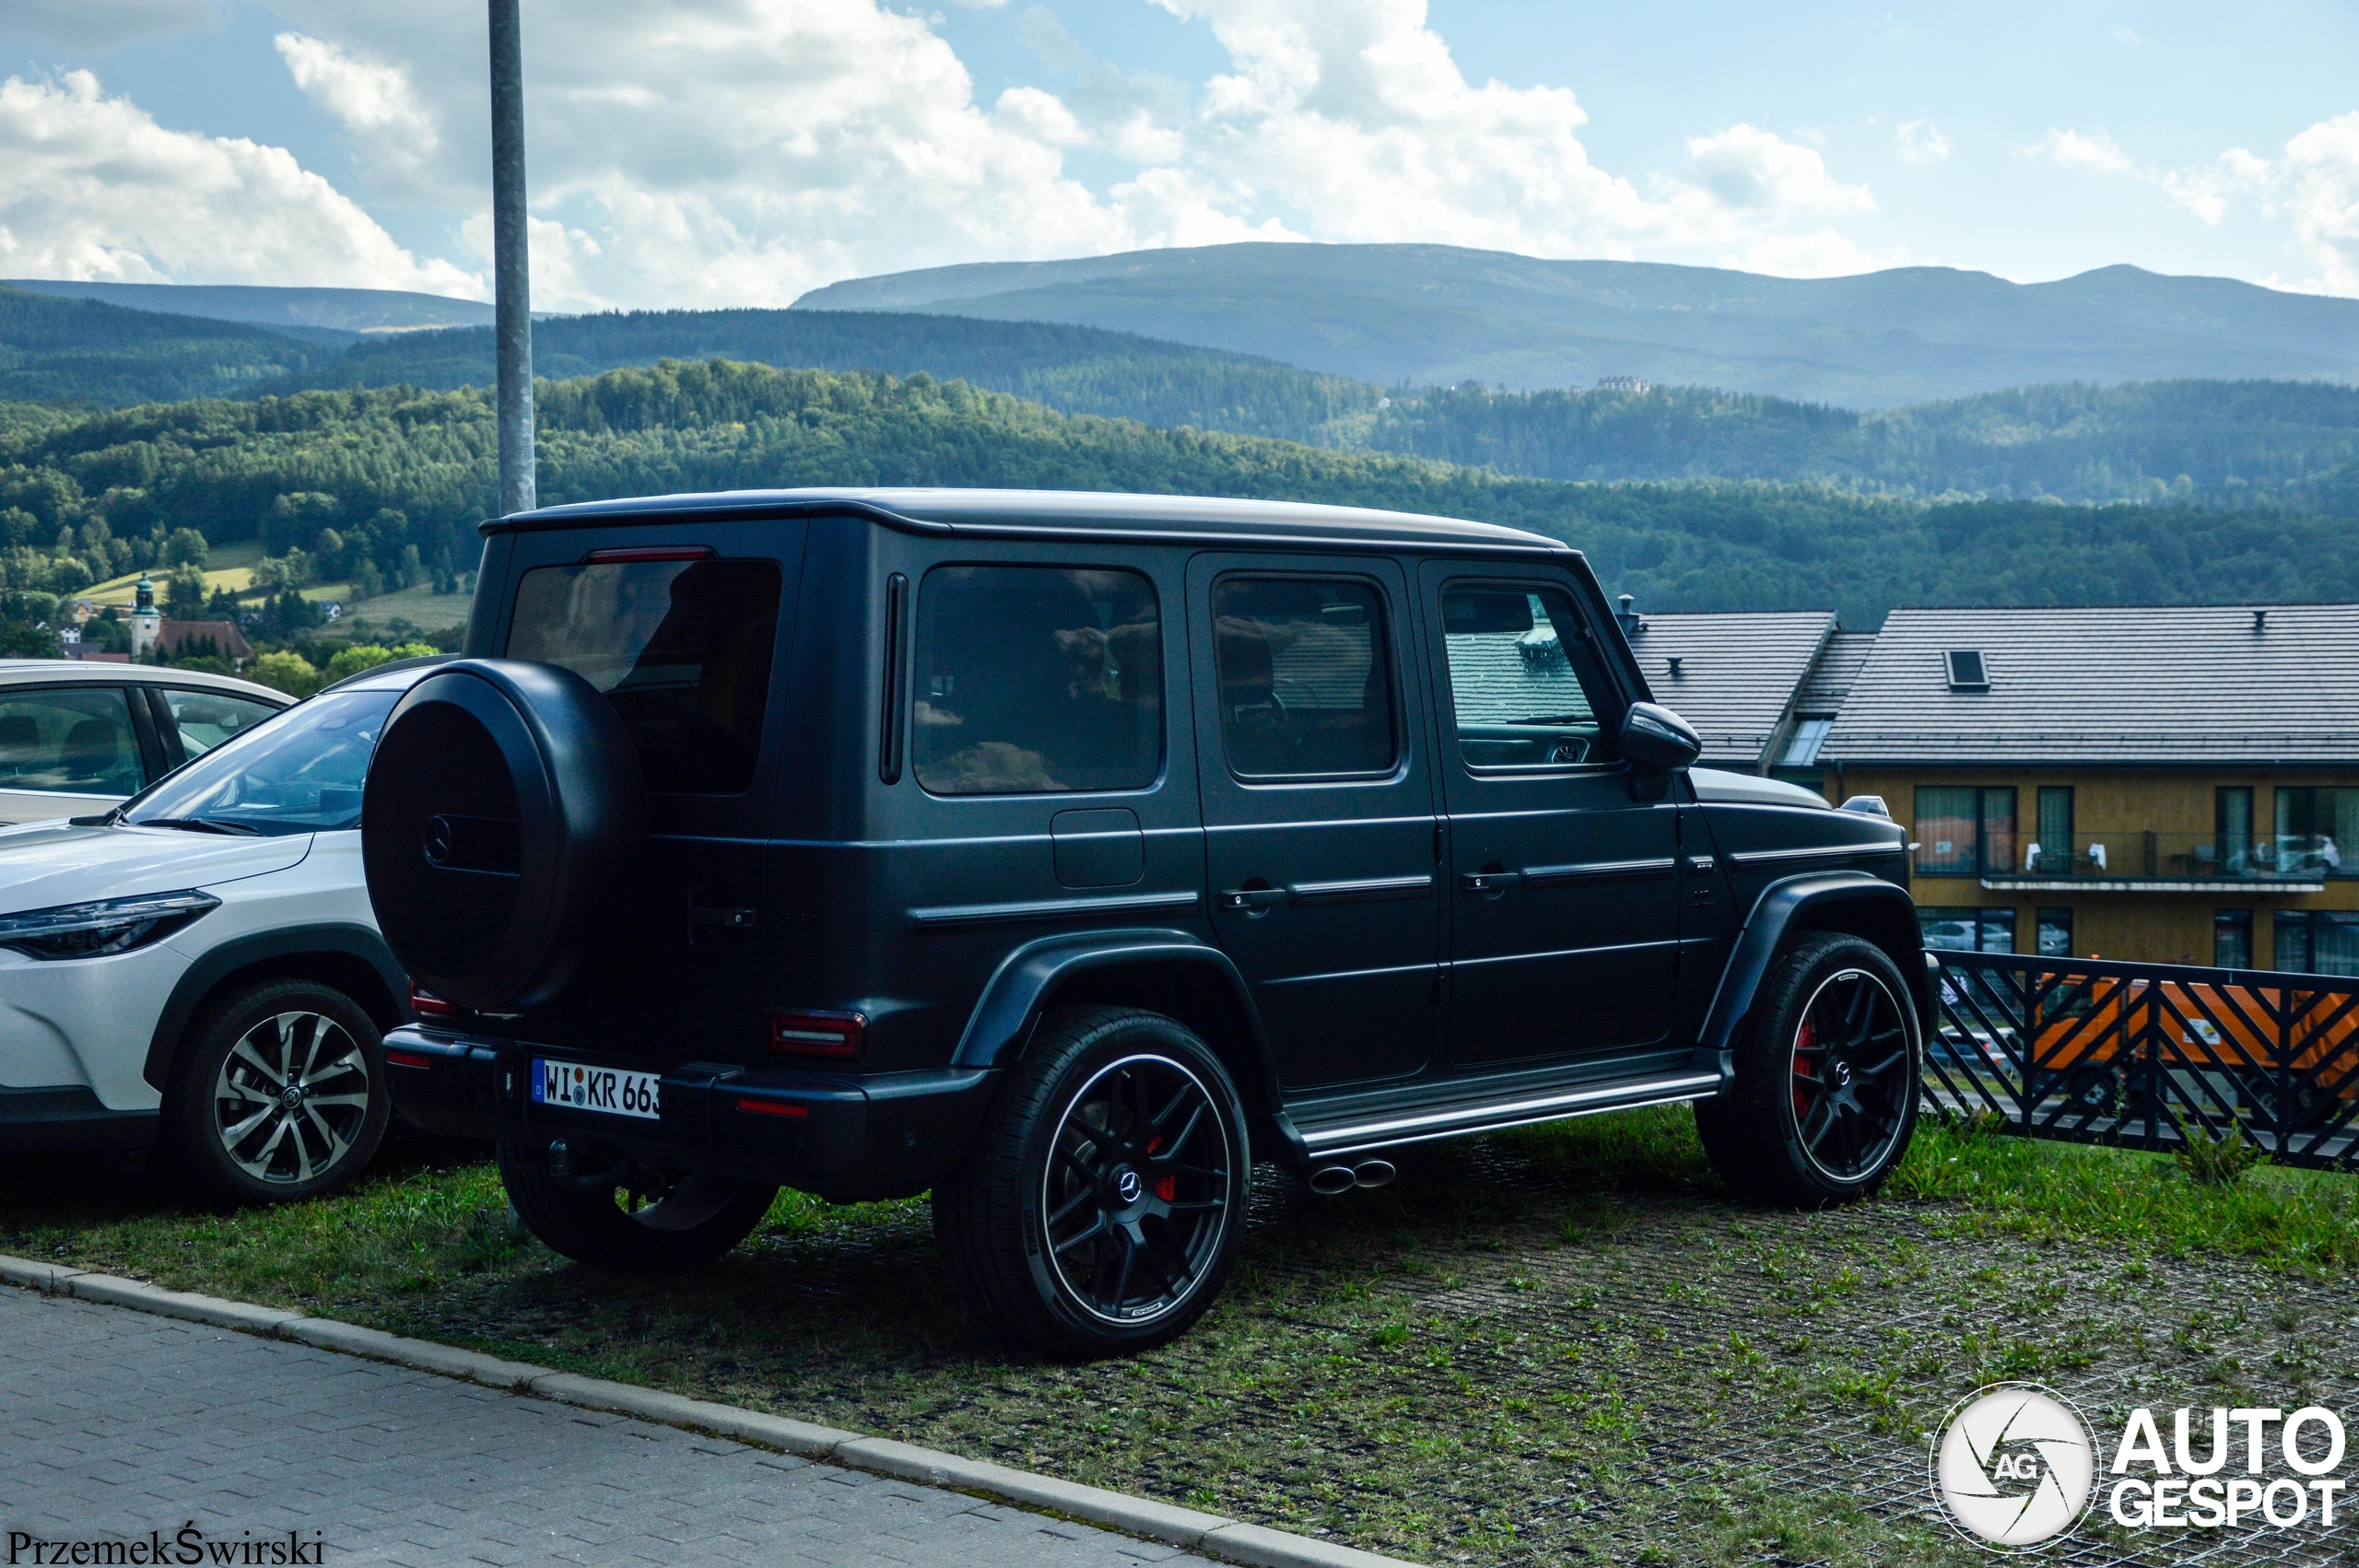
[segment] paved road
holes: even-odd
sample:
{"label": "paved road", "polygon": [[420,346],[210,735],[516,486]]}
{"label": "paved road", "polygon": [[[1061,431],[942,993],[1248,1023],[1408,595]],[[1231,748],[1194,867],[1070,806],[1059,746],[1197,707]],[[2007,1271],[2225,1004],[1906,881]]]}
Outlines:
{"label": "paved road", "polygon": [[1024,1568],[1134,1568],[1141,1561],[1195,1568],[1207,1561],[1178,1550],[909,1483],[346,1356],[116,1308],[0,1287],[0,1562],[7,1562],[8,1531],[52,1540],[163,1539],[178,1562],[175,1536],[189,1522],[213,1542],[294,1539],[305,1562],[398,1563],[865,1564],[1020,1564]]}

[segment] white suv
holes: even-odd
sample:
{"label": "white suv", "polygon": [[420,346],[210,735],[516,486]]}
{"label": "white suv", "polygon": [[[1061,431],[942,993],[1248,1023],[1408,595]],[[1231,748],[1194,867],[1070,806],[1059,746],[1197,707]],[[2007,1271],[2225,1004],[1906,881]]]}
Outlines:
{"label": "white suv", "polygon": [[381,723],[429,660],[361,674],[234,736],[108,813],[0,829],[0,1151],[145,1142],[158,1135],[182,1169],[218,1195],[237,1199],[308,1197],[350,1180],[372,1157],[389,1115],[381,1033],[408,1015],[409,983],[378,934],[362,873],[358,827],[364,775]]}
{"label": "white suv", "polygon": [[288,706],[293,698],[249,681],[166,667],[38,660],[0,660],[0,825],[104,812],[171,770]]}

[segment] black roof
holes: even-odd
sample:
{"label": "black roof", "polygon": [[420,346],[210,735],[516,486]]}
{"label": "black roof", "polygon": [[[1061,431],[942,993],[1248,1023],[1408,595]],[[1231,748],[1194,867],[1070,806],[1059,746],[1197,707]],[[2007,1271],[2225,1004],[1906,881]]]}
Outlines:
{"label": "black roof", "polygon": [[1134,536],[1391,548],[1407,546],[1486,553],[1569,553],[1567,545],[1543,536],[1492,524],[1426,515],[1297,502],[1068,491],[926,487],[814,487],[672,495],[562,505],[511,515],[482,524],[485,534],[664,520],[682,521],[827,513],[864,515],[880,523],[927,532],[995,534],[1117,533]]}
{"label": "black roof", "polygon": [[[1704,743],[1703,761],[1717,766],[1755,766],[1777,733],[1835,629],[1837,620],[1831,611],[1793,612],[1649,613],[1627,638],[1657,701],[1674,709],[1696,730]],[[1670,662],[1674,656],[1681,661],[1675,674]]]}

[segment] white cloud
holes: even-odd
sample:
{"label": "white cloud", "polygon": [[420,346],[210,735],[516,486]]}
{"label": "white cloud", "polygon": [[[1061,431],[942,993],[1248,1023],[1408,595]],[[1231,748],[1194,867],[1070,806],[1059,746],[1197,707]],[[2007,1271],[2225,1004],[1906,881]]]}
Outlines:
{"label": "white cloud", "polygon": [[2276,201],[2291,220],[2295,238],[2322,270],[2314,286],[2340,294],[2359,295],[2359,111],[2313,124],[2288,141],[2272,191]]}
{"label": "white cloud", "polygon": [[1929,163],[1946,159],[1952,150],[1952,141],[1928,120],[1914,120],[1901,123],[1895,129],[1894,149],[1903,161],[1914,164]]}
{"label": "white cloud", "polygon": [[1828,173],[1822,155],[1813,148],[1798,146],[1764,130],[1742,123],[1717,135],[1689,138],[1685,145],[1688,159],[1683,178],[1686,183],[1710,193],[1723,206],[1738,211],[1785,214],[1842,214],[1874,210],[1875,203],[1865,185],[1842,185]]}
{"label": "white cloud", "polygon": [[[1248,239],[1435,241],[1562,256],[1658,255],[1817,273],[1871,264],[1832,222],[1875,209],[1867,187],[1840,181],[1808,140],[1739,124],[1693,138],[1681,167],[1637,181],[1595,167],[1579,138],[1588,115],[1567,88],[1468,82],[1417,0],[1155,0],[1180,18],[1203,23],[1229,57],[1227,68],[1193,86],[1099,62],[1038,6],[1015,23],[1048,74],[978,102],[974,81],[931,16],[882,0],[716,0],[654,6],[639,0],[535,0],[525,7],[525,67],[536,306],[780,304],[834,278],[983,259],[1050,257]],[[276,148],[250,149],[335,217],[299,242],[286,221],[246,246],[227,205],[211,221],[216,258],[192,240],[119,242],[106,217],[62,199],[41,209],[46,228],[169,276],[276,275],[302,243],[335,252],[344,276],[366,252],[384,275],[471,279],[485,258],[487,157],[480,0],[353,6],[348,0],[265,0],[285,24],[274,42],[296,87],[345,134],[368,199],[449,215],[449,262],[419,261],[396,246],[349,201]],[[116,120],[170,139],[131,104],[117,104]],[[170,211],[186,193],[167,188],[157,205]],[[1088,183],[1067,165],[1086,154]]]}
{"label": "white cloud", "polygon": [[106,97],[91,73],[75,70],[50,83],[11,77],[0,85],[0,275],[130,281],[341,285],[481,296],[480,280],[446,261],[420,261],[393,241],[363,210],[282,148],[164,128],[126,99]]}
{"label": "white cloud", "polygon": [[2144,41],[2142,37],[2126,24],[2117,24],[2111,30],[2113,39],[2125,47],[2133,48],[2142,47]]}
{"label": "white cloud", "polygon": [[441,141],[436,114],[419,97],[402,66],[351,55],[334,44],[296,32],[281,32],[273,41],[299,89],[341,125],[363,150],[362,165],[376,188],[399,196],[433,200],[444,193],[431,176]]}
{"label": "white cloud", "polygon": [[217,19],[213,0],[7,0],[4,17],[7,22],[78,48],[107,48],[165,33],[212,27]]}
{"label": "white cloud", "polygon": [[2134,173],[2133,162],[2104,130],[2090,133],[2051,128],[2041,141],[2023,148],[2027,155],[2045,158],[2061,167],[2085,169],[2103,174]]}

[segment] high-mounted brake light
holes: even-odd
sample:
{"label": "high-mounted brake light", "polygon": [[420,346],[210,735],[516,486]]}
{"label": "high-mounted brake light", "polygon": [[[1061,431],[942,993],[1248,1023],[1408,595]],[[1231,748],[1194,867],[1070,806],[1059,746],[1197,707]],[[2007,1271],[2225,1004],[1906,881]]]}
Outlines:
{"label": "high-mounted brake light", "polygon": [[459,1016],[460,1010],[455,1004],[413,985],[410,996],[410,1005],[414,1012],[421,1017],[451,1018]]}
{"label": "high-mounted brake light", "polygon": [[710,546],[697,545],[616,547],[591,551],[583,559],[590,564],[701,560],[712,557],[715,553]]}
{"label": "high-mounted brake light", "polygon": [[835,1012],[779,1012],[769,1014],[769,1051],[773,1054],[836,1061],[857,1059],[864,1046],[867,1021],[862,1013]]}

